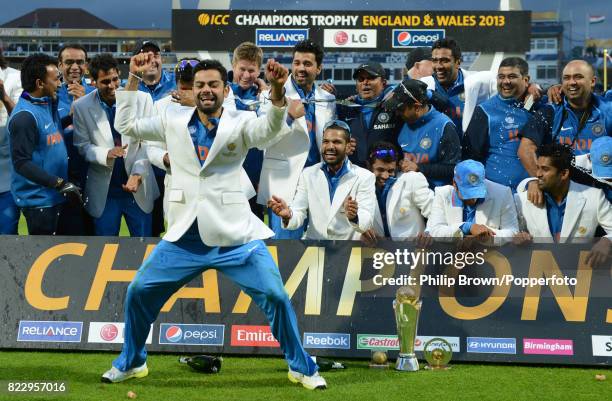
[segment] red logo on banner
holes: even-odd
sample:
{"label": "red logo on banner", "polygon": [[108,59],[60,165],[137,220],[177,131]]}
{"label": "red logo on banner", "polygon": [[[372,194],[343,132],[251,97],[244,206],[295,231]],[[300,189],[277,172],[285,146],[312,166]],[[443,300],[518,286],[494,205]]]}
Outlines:
{"label": "red logo on banner", "polygon": [[280,347],[280,344],[276,340],[272,334],[269,326],[238,325],[233,325],[231,331],[231,346],[252,346],[275,347]]}
{"label": "red logo on banner", "polygon": [[338,31],[334,36],[334,42],[338,45],[343,45],[347,43],[349,38],[347,33],[343,31]]}
{"label": "red logo on banner", "polygon": [[103,340],[108,341],[113,341],[117,336],[119,331],[118,330],[117,326],[113,324],[105,324],[100,330],[100,336]]}

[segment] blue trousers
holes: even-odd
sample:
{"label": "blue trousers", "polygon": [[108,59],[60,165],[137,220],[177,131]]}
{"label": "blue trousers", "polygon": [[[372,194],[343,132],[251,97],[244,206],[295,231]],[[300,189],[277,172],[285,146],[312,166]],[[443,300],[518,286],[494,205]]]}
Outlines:
{"label": "blue trousers", "polygon": [[10,191],[5,191],[7,192],[0,193],[0,234],[15,235],[17,234],[19,218],[19,210],[15,203]]}
{"label": "blue trousers", "polygon": [[238,284],[243,291],[250,296],[267,317],[271,326],[271,332],[278,341],[290,368],[295,371],[308,375],[315,374],[317,367],[302,346],[295,314],[285,289],[278,269],[263,241],[257,240],[235,247],[208,247],[202,243],[195,224],[179,241],[173,243],[161,240],[145,261],[128,287],[125,305],[125,341],[121,353],[113,362],[113,366],[123,371],[142,365],[146,360],[145,342],[152,324],[156,319],[160,310],[170,296],[196,276],[210,268],[216,269]]}
{"label": "blue trousers", "polygon": [[282,227],[282,219],[271,211],[270,207],[268,209],[269,228],[276,234],[271,238],[276,239],[301,239],[304,233],[304,230],[308,223],[307,219],[302,226],[294,230],[287,230]]}
{"label": "blue trousers", "polygon": [[95,229],[96,236],[115,236],[119,235],[121,223],[121,217],[124,216],[129,230],[132,237],[150,237],[152,230],[152,218],[151,213],[145,213],[137,204],[132,194],[127,193],[116,197],[108,196],[103,213],[99,218],[94,219]]}

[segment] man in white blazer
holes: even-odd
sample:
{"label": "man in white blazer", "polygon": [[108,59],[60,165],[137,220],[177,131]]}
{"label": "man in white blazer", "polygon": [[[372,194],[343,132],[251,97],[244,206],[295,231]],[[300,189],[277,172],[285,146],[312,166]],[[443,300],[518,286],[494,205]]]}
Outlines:
{"label": "man in white blazer", "polygon": [[254,146],[263,148],[279,136],[287,135],[289,129],[286,123],[286,101],[282,89],[289,72],[275,60],[268,60],[265,73],[272,86],[270,97],[273,105],[266,116],[257,118],[252,114],[222,109],[222,103],[228,92],[227,71],[217,60],[203,60],[195,67],[193,90],[196,108],[187,109],[167,108],[164,114],[146,118],[138,118],[136,91],[140,75],[149,68],[153,58],[148,54],[138,54],[130,60],[130,74],[125,91],[117,93],[118,105],[116,129],[133,137],[166,143],[172,169],[172,183],[169,189],[168,228],[165,236],[142,265],[127,292],[125,310],[125,340],[122,352],[113,362],[113,367],[102,376],[103,381],[112,383],[147,376],[145,342],[151,325],[170,296],[195,276],[209,268],[215,268],[237,283],[263,311],[271,323],[271,332],[279,342],[289,365],[288,379],[309,389],[326,388],[325,380],[318,374],[316,365],[302,347],[296,318],[276,264],[262,240],[273,234],[251,211],[240,184],[241,166],[248,149]]}
{"label": "man in white blazer", "polygon": [[338,120],[331,120],[324,128],[321,156],[323,161],[307,168],[302,172],[296,193],[289,205],[282,197],[273,195],[268,203],[273,212],[282,219],[283,227],[290,229],[299,228],[308,217],[309,221],[304,239],[321,240],[358,240],[361,234],[372,227],[376,200],[375,193],[375,177],[371,172],[350,163],[346,155],[350,139],[350,128],[345,122]]}
{"label": "man in white blazer", "polygon": [[516,193],[516,202],[522,229],[529,233],[523,231],[517,235],[516,242],[523,242],[533,239],[553,241],[557,243],[563,243],[583,239],[593,238],[599,224],[607,234],[593,246],[587,262],[594,266],[600,265],[609,260],[612,243],[612,204],[606,198],[604,192],[600,189],[587,186],[571,181],[570,171],[573,155],[570,147],[556,142],[555,143],[542,145],[537,149],[537,171],[538,187],[543,193],[545,201],[543,207],[536,206],[529,200],[527,191]]}
{"label": "man in white blazer", "polygon": [[435,187],[435,194],[430,216],[427,225],[427,230],[436,240],[445,241],[450,241],[470,236],[481,242],[498,245],[511,241],[513,237],[518,231],[517,215],[510,188],[485,179],[485,170],[482,163],[469,159],[456,164],[452,186]]}
{"label": "man in white blazer", "polygon": [[[292,73],[285,86],[286,98],[304,101],[306,113],[305,117],[297,119],[291,124],[292,131],[290,135],[265,150],[259,184],[257,202],[265,206],[273,194],[283,199],[292,199],[295,193],[300,175],[304,168],[319,163],[323,134],[323,128],[327,123],[335,118],[336,113],[335,96],[323,90],[315,85],[316,76],[322,71],[323,50],[319,44],[308,40],[297,43],[293,50]],[[270,209],[268,213],[270,226],[275,233],[274,239],[298,239],[302,237],[303,227],[297,227],[292,232],[284,229],[279,218]],[[265,107],[262,112],[266,111]]]}
{"label": "man in white blazer", "polygon": [[74,142],[80,153],[89,164],[85,189],[84,208],[94,218],[95,234],[102,236],[117,236],[120,230],[121,218],[124,217],[132,236],[151,236],[151,213],[154,201],[159,195],[152,169],[146,154],[146,146],[143,141],[125,136],[114,129],[114,123],[116,108],[116,91],[120,83],[117,61],[109,54],[102,54],[93,58],[90,63],[90,70],[95,80],[96,90],[75,101],[73,120],[75,129]]}
{"label": "man in white blazer", "polygon": [[366,244],[373,245],[378,238],[391,238],[395,240],[404,240],[410,238],[417,238],[424,235],[425,225],[425,219],[429,217],[434,195],[428,184],[427,180],[421,172],[407,172],[396,178],[399,156],[396,146],[388,142],[378,142],[371,148],[367,166],[376,178],[376,203],[374,223],[372,228],[364,233],[361,238]]}
{"label": "man in white blazer", "polygon": [[18,230],[19,210],[15,203],[10,190],[11,181],[10,172],[10,152],[6,126],[8,118],[19,99],[22,92],[20,71],[9,67],[0,48],[0,234],[7,234],[16,235]]}

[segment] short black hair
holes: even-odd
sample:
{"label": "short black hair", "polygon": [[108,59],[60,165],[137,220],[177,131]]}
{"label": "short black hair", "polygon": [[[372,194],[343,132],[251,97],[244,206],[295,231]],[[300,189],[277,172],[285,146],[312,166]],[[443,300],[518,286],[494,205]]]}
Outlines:
{"label": "short black hair", "polygon": [[196,73],[203,70],[216,70],[220,73],[224,86],[226,86],[228,77],[227,76],[227,69],[217,60],[210,59],[206,60],[202,60],[194,67],[193,71],[193,75],[195,78]]}
{"label": "short black hair", "polygon": [[62,53],[67,49],[75,49],[83,51],[85,56],[85,60],[87,60],[88,54],[86,49],[81,44],[77,43],[71,43],[63,45],[59,50],[58,53],[58,61],[62,63]]}
{"label": "short black hair", "polygon": [[118,65],[118,61],[109,53],[105,53],[94,56],[91,60],[89,64],[89,69],[92,79],[97,80],[99,72],[103,71],[107,72],[114,68],[118,72],[119,70]]}
{"label": "short black hair", "polygon": [[294,55],[296,52],[305,53],[311,53],[315,55],[315,59],[317,64],[317,67],[322,65],[324,54],[322,47],[317,43],[309,39],[307,39],[299,42],[294,46],[292,54]]}
{"label": "short black hair", "polygon": [[181,68],[179,67],[182,61],[187,61],[194,60],[198,60],[190,56],[179,60],[176,67],[174,71],[175,73],[175,80],[178,85],[179,82],[192,83],[194,79],[194,68],[190,63],[186,63],[184,67]]}
{"label": "short black hair", "polygon": [[547,157],[551,159],[551,163],[557,170],[561,171],[570,168],[574,160],[574,156],[572,148],[568,145],[555,142],[552,143],[544,144],[539,146],[536,151],[537,157]]}
{"label": "short black hair", "polygon": [[450,38],[442,38],[434,42],[432,46],[432,51],[435,49],[450,49],[453,57],[456,60],[461,60],[462,55],[461,50],[458,44],[454,39]]}
{"label": "short black hair", "polygon": [[52,65],[57,66],[57,60],[54,58],[43,53],[34,53],[26,58],[21,65],[21,74],[20,72],[22,87],[26,92],[32,92],[36,90],[36,81],[39,79],[44,82],[47,75],[47,66]]}
{"label": "short black hair", "polygon": [[499,66],[499,68],[503,67],[507,67],[518,68],[522,76],[529,76],[529,67],[527,62],[523,58],[519,57],[509,57],[504,59],[503,59]]}
{"label": "short black hair", "polygon": [[376,160],[380,160],[386,163],[395,162],[396,164],[399,160],[399,150],[396,146],[389,142],[383,141],[378,141],[372,145],[369,149],[368,156],[368,162],[371,167]]}

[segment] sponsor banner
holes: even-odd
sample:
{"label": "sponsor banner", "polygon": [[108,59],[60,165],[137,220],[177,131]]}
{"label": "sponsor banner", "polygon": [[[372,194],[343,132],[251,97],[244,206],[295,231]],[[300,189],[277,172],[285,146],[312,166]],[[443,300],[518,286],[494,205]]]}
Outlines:
{"label": "sponsor banner", "polygon": [[434,30],[414,29],[394,29],[392,32],[392,48],[406,48],[427,47],[431,47],[435,41],[445,38],[445,30],[443,29]]}
{"label": "sponsor banner", "polygon": [[399,341],[397,335],[390,335],[368,334],[357,334],[357,349],[382,350],[399,350]]}
{"label": "sponsor banner", "polygon": [[[89,325],[88,338],[87,343],[105,343],[124,344],[124,322],[90,322]],[[152,324],[146,340],[146,344],[152,344],[153,325]]]}
{"label": "sponsor banner", "polygon": [[350,334],[346,333],[311,333],[305,332],[303,336],[303,346],[306,348],[318,348],[343,349],[350,349]]}
{"label": "sponsor banner", "polygon": [[612,357],[612,335],[592,335],[592,351],[594,356],[599,356]]}
{"label": "sponsor banner", "polygon": [[324,29],[324,39],[323,43],[325,48],[377,48],[377,31],[374,29],[340,29],[338,30]]}
{"label": "sponsor banner", "polygon": [[247,346],[254,347],[280,347],[280,345],[273,336],[270,330],[270,326],[266,326],[260,325],[256,326],[252,325],[233,325],[231,329],[231,345],[241,347]]}
{"label": "sponsor banner", "polygon": [[516,338],[504,338],[482,337],[468,337],[466,343],[466,352],[471,353],[485,353],[508,354],[516,354]]}
{"label": "sponsor banner", "polygon": [[308,38],[308,29],[256,29],[255,40],[256,45],[263,48],[271,47],[280,48],[290,48],[294,46],[299,42]]}
{"label": "sponsor banner", "polygon": [[370,10],[366,11],[326,10],[241,10],[174,9],[172,13],[172,40],[175,51],[228,51],[244,41],[253,41],[260,46],[274,50],[285,50],[293,45],[299,36],[304,36],[328,48],[339,51],[366,48],[387,52],[400,48],[431,46],[436,37],[452,37],[458,41],[463,51],[486,52],[504,51],[522,53],[530,50],[531,15],[530,11],[458,11],[454,10],[416,11],[391,11]]}
{"label": "sponsor banner", "polygon": [[[417,335],[415,342],[415,351],[423,351],[425,344],[432,339],[437,338],[441,338],[447,341],[451,346],[452,352],[460,352],[460,341],[459,337],[437,336],[421,336]],[[431,344],[436,346],[440,344],[439,342],[434,342]]]}
{"label": "sponsor banner", "polygon": [[82,333],[83,322],[67,321],[20,321],[18,330],[17,341],[34,342],[80,342]]}
{"label": "sponsor banner", "polygon": [[[295,310],[301,337],[309,350],[316,350],[316,356],[336,358],[367,358],[373,349],[387,349],[392,359],[398,348],[396,321],[392,305],[398,287],[412,279],[420,289],[422,304],[418,327],[419,333],[414,345],[418,351],[434,336],[445,337],[453,347],[455,361],[556,364],[606,366],[611,363],[607,336],[612,319],[609,313],[612,284],[608,269],[582,268],[593,244],[532,244],[524,247],[502,246],[483,253],[481,262],[455,251],[454,247],[436,243],[425,253],[405,242],[380,241],[374,250],[356,241],[323,241],[269,240],[265,242],[278,263],[278,270]],[[0,236],[0,304],[5,305],[0,326],[0,348],[19,349],[107,350],[120,340],[123,324],[117,321],[123,314],[126,289],[144,260],[159,239],[150,238],[106,237]],[[266,317],[238,286],[216,270],[211,269],[196,276],[165,303],[154,326],[153,341],[146,348],[152,352],[193,352],[200,345],[210,352],[230,354],[280,355],[281,351],[270,332]],[[516,337],[515,353],[510,353],[511,345],[494,345],[489,342],[502,342]],[[514,278],[498,285],[491,279],[509,276]],[[429,259],[431,255],[453,256],[448,260]],[[414,262],[423,269],[410,269]],[[548,339],[552,329],[556,339]],[[522,345],[523,339],[536,339]]]}
{"label": "sponsor banner", "polygon": [[169,323],[160,323],[159,344],[176,345],[198,345],[219,346],[223,345],[224,339],[224,325],[212,324],[191,324]]}
{"label": "sponsor banner", "polygon": [[551,355],[567,355],[569,356],[574,355],[573,342],[572,340],[564,339],[545,339],[523,338],[523,350],[524,354]]}

